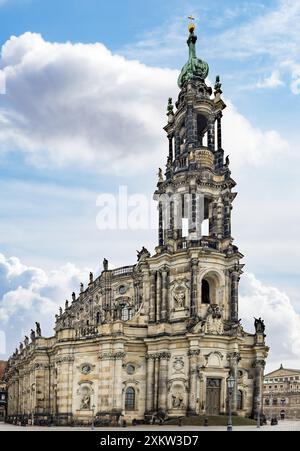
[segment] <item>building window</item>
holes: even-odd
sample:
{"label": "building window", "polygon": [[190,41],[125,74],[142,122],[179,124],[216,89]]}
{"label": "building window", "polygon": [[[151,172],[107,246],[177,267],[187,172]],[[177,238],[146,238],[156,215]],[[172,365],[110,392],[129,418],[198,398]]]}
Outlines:
{"label": "building window", "polygon": [[125,397],[125,410],[130,411],[134,411],[135,409],[135,400],[136,396],[134,388],[130,387],[126,390]]}
{"label": "building window", "polygon": [[243,410],[243,392],[239,390],[237,393],[237,410]]}
{"label": "building window", "polygon": [[208,281],[207,280],[203,280],[202,283],[202,304],[210,304],[210,286]]}
{"label": "building window", "polygon": [[124,304],[122,307],[122,313],[121,317],[122,321],[128,321],[132,319],[132,311],[129,307],[128,304]]}
{"label": "building window", "polygon": [[273,404],[274,406],[278,405],[278,401],[277,398],[274,398],[273,400]]}
{"label": "building window", "polygon": [[265,400],[265,405],[268,406],[270,406],[270,400],[268,399]]}
{"label": "building window", "polygon": [[127,374],[132,375],[135,373],[136,369],[134,365],[130,364],[127,366]]}

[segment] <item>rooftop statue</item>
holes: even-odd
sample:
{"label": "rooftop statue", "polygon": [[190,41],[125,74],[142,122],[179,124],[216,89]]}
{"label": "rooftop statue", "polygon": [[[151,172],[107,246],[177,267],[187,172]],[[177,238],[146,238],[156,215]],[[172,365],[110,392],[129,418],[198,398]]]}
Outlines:
{"label": "rooftop statue", "polygon": [[207,77],[209,73],[209,68],[208,64],[197,57],[196,51],[196,47],[197,37],[194,32],[195,32],[196,25],[192,22],[189,26],[189,37],[187,43],[189,47],[189,59],[183,68],[179,77],[178,81],[178,85],[181,90],[186,81],[190,81],[193,77],[197,77],[204,81]]}

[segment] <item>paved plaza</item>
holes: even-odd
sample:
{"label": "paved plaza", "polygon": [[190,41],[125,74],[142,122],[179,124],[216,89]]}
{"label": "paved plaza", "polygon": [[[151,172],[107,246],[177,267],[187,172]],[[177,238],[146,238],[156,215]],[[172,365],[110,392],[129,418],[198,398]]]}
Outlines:
{"label": "paved plaza", "polygon": [[[5,431],[19,431],[21,432],[32,431],[84,431],[88,432],[103,433],[112,431],[116,431],[120,432],[125,431],[158,432],[200,432],[219,432],[226,431],[226,427],[207,427],[209,428],[193,426],[179,428],[178,426],[162,427],[155,426],[139,427],[130,427],[122,429],[120,428],[110,428],[96,429],[93,431],[89,428],[52,427],[48,428],[34,427],[22,427],[0,423],[0,432]],[[287,431],[300,431],[300,421],[283,421],[285,422],[280,422],[278,426],[265,426],[259,429],[254,426],[249,426],[235,427],[233,431],[261,432],[272,431],[276,432]]]}

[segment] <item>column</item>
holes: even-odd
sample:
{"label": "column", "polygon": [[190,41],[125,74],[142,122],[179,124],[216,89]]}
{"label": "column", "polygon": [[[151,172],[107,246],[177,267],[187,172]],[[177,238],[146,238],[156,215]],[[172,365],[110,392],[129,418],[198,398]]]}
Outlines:
{"label": "column", "polygon": [[168,366],[171,355],[170,353],[165,352],[160,355],[160,365],[159,372],[158,403],[158,411],[165,412],[167,412],[167,393],[168,371]]}
{"label": "column", "polygon": [[154,404],[153,409],[154,407],[154,412],[156,412],[158,411],[158,407],[159,383],[159,376],[160,358],[160,354],[157,354],[153,357],[155,358],[154,373],[154,389],[153,394],[154,400]]}
{"label": "column", "polygon": [[113,407],[117,412],[121,412],[123,409],[122,383],[122,370],[123,360],[125,356],[125,352],[119,351],[121,352],[117,352],[113,355],[114,363],[114,372],[113,403]]}
{"label": "column", "polygon": [[162,272],[162,300],[161,317],[162,321],[166,321],[168,317],[168,273],[167,268],[164,268]]}
{"label": "column", "polygon": [[164,237],[163,220],[163,203],[161,202],[159,202],[159,207],[158,205],[159,211],[159,246],[163,246],[164,244]]}
{"label": "column", "polygon": [[150,304],[149,315],[149,319],[150,323],[154,323],[156,320],[156,272],[154,271],[153,270],[150,274],[150,298],[149,300]]}
{"label": "column", "polygon": [[253,368],[255,368],[254,390],[253,395],[253,416],[256,420],[259,414],[260,415],[261,415],[263,411],[263,387],[264,371],[266,363],[264,360],[256,360],[253,365]]}
{"label": "column", "polygon": [[191,263],[191,302],[190,313],[192,317],[196,315],[197,291],[198,293],[197,286],[197,281],[198,263],[199,263],[197,259],[193,259]]}
{"label": "column", "polygon": [[169,135],[168,137],[169,143],[169,162],[173,162],[173,135]]}
{"label": "column", "polygon": [[236,268],[232,270],[231,275],[231,321],[236,324],[239,320],[238,303],[239,287],[240,275],[239,269]]}
{"label": "column", "polygon": [[219,239],[222,239],[224,234],[224,210],[223,199],[220,197],[218,200],[216,210],[216,234]]}
{"label": "column", "polygon": [[154,403],[154,364],[155,360],[153,355],[148,355],[146,356],[147,368],[146,389],[146,413],[148,413],[149,414],[153,412],[154,408],[153,409]]}
{"label": "column", "polygon": [[214,152],[215,150],[215,119],[214,117],[210,117],[208,123],[208,147],[210,150]]}
{"label": "column", "polygon": [[222,114],[220,114],[217,119],[217,132],[218,146],[218,150],[221,150],[222,148]]}
{"label": "column", "polygon": [[231,375],[234,377],[235,381],[235,388],[232,394],[232,412],[235,413],[237,412],[237,403],[238,383],[238,365],[241,359],[240,354],[236,352],[234,352],[230,354],[229,353],[228,357]]}
{"label": "column", "polygon": [[198,357],[200,354],[200,350],[191,350],[188,352],[189,360],[189,381],[190,379],[189,393],[188,414],[191,415],[196,415],[197,403],[197,396],[198,398],[197,389],[198,366]]}
{"label": "column", "polygon": [[161,318],[162,300],[162,276],[160,271],[158,271],[157,274],[157,282],[156,287],[157,291],[156,298],[156,321],[159,322],[160,322]]}

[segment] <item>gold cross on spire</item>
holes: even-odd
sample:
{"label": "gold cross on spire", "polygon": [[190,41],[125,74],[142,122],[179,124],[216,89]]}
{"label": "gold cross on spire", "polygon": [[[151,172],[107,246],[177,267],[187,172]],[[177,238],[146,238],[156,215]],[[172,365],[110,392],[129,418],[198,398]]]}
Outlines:
{"label": "gold cross on spire", "polygon": [[193,17],[192,15],[187,18],[191,21],[190,22],[188,28],[189,32],[192,33],[195,31],[196,26],[195,21],[195,17]]}

